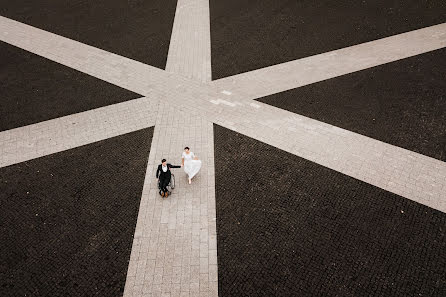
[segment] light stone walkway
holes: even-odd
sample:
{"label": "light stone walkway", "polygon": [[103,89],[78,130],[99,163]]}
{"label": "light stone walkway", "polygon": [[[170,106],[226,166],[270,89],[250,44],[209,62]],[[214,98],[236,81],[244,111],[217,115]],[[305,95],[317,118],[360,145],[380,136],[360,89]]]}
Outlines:
{"label": "light stone walkway", "polygon": [[[160,104],[152,142],[148,165],[129,266],[124,296],[193,296],[218,297],[216,215],[215,198],[213,123],[190,109],[183,109],[181,94],[175,93],[180,103],[176,104],[165,98],[160,96]],[[166,71],[180,75],[196,81],[207,82],[211,80],[209,11],[208,2],[203,0],[178,0],[167,63]],[[172,169],[175,175],[176,185],[172,195],[164,199],[159,194],[155,177],[156,170],[162,158],[175,165],[181,164],[181,154],[185,146],[189,146],[192,150],[203,162],[200,172],[193,180],[193,184],[189,185],[183,169]]]}
{"label": "light stone walkway", "polygon": [[[1,38],[5,41],[57,61],[61,63],[146,96],[163,98],[171,104],[193,113],[198,113],[209,120],[289,152],[316,162],[340,172],[437,209],[446,212],[446,163],[345,130],[295,114],[233,95],[229,92],[223,92],[212,84],[205,84],[154,68],[150,66],[125,58],[22,24],[0,17],[2,32]],[[439,30],[432,36],[431,43],[438,44],[438,38],[443,38],[446,28],[442,26],[435,26]],[[430,43],[426,38],[423,43]]]}
{"label": "light stone walkway", "polygon": [[209,2],[208,0],[178,0],[171,38],[167,62],[166,65],[166,71],[179,74],[185,77],[203,82],[207,82],[211,81],[211,55]]}
{"label": "light stone walkway", "polygon": [[[11,44],[132,91],[147,97],[0,133],[1,164],[4,166],[139,129],[155,124],[155,128],[134,239],[124,296],[218,296],[214,161],[213,150],[213,122],[335,170],[440,210],[446,212],[446,166],[443,162],[330,125],[251,100],[252,99],[417,54],[446,46],[446,26],[443,24],[336,51],[270,67],[210,83],[210,60],[209,11],[208,2],[200,0],[179,0],[167,65],[164,71],[0,16],[0,39]],[[164,200],[159,196],[155,179],[156,166],[164,156],[174,164],[179,164],[182,148],[187,145],[203,160],[203,168],[190,186],[182,169],[174,169],[177,185],[173,195]]]}
{"label": "light stone walkway", "polygon": [[[213,128],[212,123],[198,115],[173,107],[169,104],[161,104],[156,124],[152,142],[148,165],[128,271],[124,296],[218,296],[217,273],[217,252],[214,165]],[[185,146],[190,146],[192,150],[203,161],[203,167],[190,186],[182,168],[172,170],[175,176],[176,185],[172,195],[164,199],[159,194],[155,177],[156,169],[163,157],[176,166],[181,164],[181,154]]]}
{"label": "light stone walkway", "polygon": [[29,125],[22,127],[0,132],[0,168],[6,166],[62,151],[102,140],[152,126],[155,124],[156,117],[156,113],[158,109],[158,99],[144,97],[91,110]]}
{"label": "light stone walkway", "polygon": [[212,84],[217,87],[219,91],[231,92],[233,96],[239,99],[254,99],[285,91],[324,80],[409,57],[446,47],[446,23],[441,24],[392,36],[385,38],[308,57],[224,78],[213,81]]}

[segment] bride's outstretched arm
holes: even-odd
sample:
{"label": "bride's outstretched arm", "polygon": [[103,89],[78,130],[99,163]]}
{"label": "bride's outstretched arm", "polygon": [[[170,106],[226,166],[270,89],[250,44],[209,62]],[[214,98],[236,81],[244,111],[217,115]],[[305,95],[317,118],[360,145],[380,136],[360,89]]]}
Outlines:
{"label": "bride's outstretched arm", "polygon": [[184,166],[184,158],[182,158],[182,162],[181,166]]}

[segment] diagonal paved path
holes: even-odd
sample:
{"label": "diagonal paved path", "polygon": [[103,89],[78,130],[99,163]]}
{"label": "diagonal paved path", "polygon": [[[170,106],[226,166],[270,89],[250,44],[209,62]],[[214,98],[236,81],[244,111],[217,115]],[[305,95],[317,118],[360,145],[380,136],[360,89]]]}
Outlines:
{"label": "diagonal paved path", "polygon": [[446,47],[446,23],[441,24],[416,30],[337,50],[260,69],[216,80],[211,83],[221,91],[229,91],[236,97],[243,99],[254,99],[296,88],[346,74],[413,56]]}
{"label": "diagonal paved path", "polygon": [[[215,198],[213,123],[193,111],[183,109],[181,104],[173,104],[166,98],[161,96],[149,159],[129,266],[124,296],[218,296],[216,219]],[[179,74],[193,80],[207,82],[211,80],[209,11],[208,2],[203,0],[178,0],[167,63],[166,71]],[[188,184],[186,176],[182,169],[173,170],[176,177],[176,187],[169,198],[163,199],[159,196],[155,176],[156,169],[161,159],[165,158],[173,164],[180,164],[182,149],[188,145],[203,162],[202,169],[191,185]]]}
{"label": "diagonal paved path", "polygon": [[22,127],[0,132],[0,168],[6,166],[18,163],[91,143],[152,126],[155,124],[158,101],[147,97],[136,99],[91,110],[62,117]]}

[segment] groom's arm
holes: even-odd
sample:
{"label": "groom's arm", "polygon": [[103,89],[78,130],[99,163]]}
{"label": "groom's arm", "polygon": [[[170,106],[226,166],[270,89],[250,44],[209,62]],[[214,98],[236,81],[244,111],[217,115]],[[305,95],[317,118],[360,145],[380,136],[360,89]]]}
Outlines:
{"label": "groom's arm", "polygon": [[160,169],[158,165],[156,173],[156,178],[158,178],[159,177]]}
{"label": "groom's arm", "polygon": [[181,168],[181,166],[177,165],[172,165],[169,167],[174,168]]}

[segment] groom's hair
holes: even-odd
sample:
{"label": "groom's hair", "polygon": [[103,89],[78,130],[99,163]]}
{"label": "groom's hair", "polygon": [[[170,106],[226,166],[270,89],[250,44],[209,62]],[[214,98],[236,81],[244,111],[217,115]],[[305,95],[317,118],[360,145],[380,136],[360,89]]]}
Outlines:
{"label": "groom's hair", "polygon": [[189,151],[189,147],[186,146],[184,149],[188,149]]}
{"label": "groom's hair", "polygon": [[162,159],[161,163],[162,161],[162,163],[166,162],[166,159]]}

